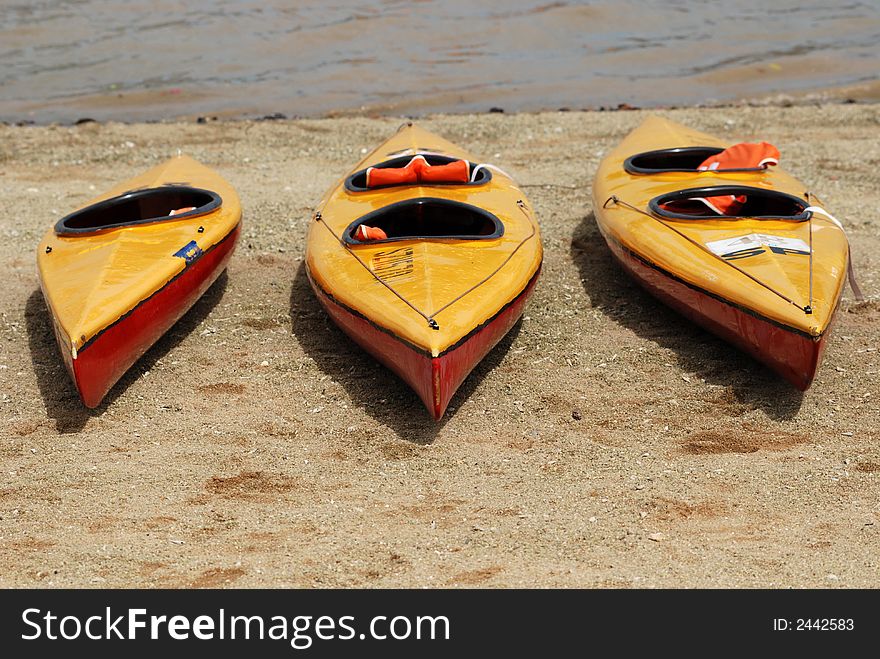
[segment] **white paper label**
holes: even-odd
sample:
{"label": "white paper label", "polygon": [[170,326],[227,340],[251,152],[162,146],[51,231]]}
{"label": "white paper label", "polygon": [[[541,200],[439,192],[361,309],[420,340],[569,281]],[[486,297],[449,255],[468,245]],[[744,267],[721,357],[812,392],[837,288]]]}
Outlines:
{"label": "white paper label", "polygon": [[709,242],[705,245],[715,254],[723,257],[727,255],[745,250],[756,249],[763,247],[776,248],[780,250],[798,252],[809,254],[810,248],[806,242],[800,239],[754,233],[745,236]]}

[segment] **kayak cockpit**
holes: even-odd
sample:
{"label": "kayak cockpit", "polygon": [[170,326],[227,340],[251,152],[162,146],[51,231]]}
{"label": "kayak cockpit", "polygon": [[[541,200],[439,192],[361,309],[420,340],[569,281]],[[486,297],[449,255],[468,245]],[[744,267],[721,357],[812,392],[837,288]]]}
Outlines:
{"label": "kayak cockpit", "polygon": [[651,199],[649,203],[649,210],[658,217],[666,219],[700,220],[705,219],[733,219],[748,218],[768,220],[806,221],[810,217],[809,204],[803,199],[781,192],[748,186],[711,186],[674,191]]}
{"label": "kayak cockpit", "polygon": [[[492,178],[492,174],[489,168],[473,162],[443,155],[428,153],[417,153],[419,154],[398,156],[355,172],[345,179],[345,189],[350,192],[363,192],[400,185],[417,183],[424,185],[460,185],[477,186],[487,184]],[[402,171],[411,167],[418,160],[422,160],[427,169],[441,170],[457,163],[464,163],[462,178],[455,177],[444,180],[442,176],[436,176],[429,180],[410,181],[406,183],[399,182],[374,184],[368,180],[370,171],[381,170],[395,170]]]}
{"label": "kayak cockpit", "polygon": [[199,216],[214,211],[222,205],[221,197],[215,192],[194,187],[169,185],[157,188],[150,188],[132,191],[101,201],[63,217],[55,224],[55,233],[60,236],[72,236],[95,233],[107,230]]}
{"label": "kayak cockpit", "polygon": [[[361,217],[350,224],[343,233],[343,240],[350,245],[420,239],[475,240],[496,239],[504,235],[504,226],[500,219],[490,212],[472,205],[441,198],[420,197],[391,204]],[[357,230],[362,226],[381,230],[385,237],[379,240],[363,240],[358,237],[364,233]]]}
{"label": "kayak cockpit", "polygon": [[[706,160],[723,152],[726,149],[719,147],[693,146],[662,149],[649,151],[636,154],[626,159],[624,163],[624,168],[628,173],[638,175],[645,175],[675,172],[698,172],[701,164]],[[741,172],[757,172],[764,171],[765,166],[751,167],[721,168],[712,171]]]}

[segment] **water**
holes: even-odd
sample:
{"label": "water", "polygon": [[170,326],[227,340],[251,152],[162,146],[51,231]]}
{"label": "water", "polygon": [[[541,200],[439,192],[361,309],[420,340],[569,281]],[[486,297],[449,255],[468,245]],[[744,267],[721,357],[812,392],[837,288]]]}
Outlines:
{"label": "water", "polygon": [[0,1],[0,120],[70,121],[86,116],[98,119],[143,120],[203,114],[250,116],[277,112],[308,117],[342,113],[421,114],[431,112],[485,111],[495,105],[508,111],[613,106],[622,103],[640,106],[692,104],[861,84],[878,89],[880,51],[880,1],[619,0],[582,2],[444,0],[436,1],[281,2],[274,0],[167,1],[119,0]]}

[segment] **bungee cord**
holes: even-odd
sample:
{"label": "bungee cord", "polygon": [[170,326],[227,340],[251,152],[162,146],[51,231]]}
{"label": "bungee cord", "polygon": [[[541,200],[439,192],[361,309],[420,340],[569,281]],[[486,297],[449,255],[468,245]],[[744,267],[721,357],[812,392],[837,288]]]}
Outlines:
{"label": "bungee cord", "polygon": [[528,212],[526,204],[522,199],[518,199],[516,205],[529,222],[532,232],[518,244],[497,268],[484,278],[456,297],[431,313],[426,313],[418,308],[404,296],[372,270],[330,226],[324,219],[320,210],[315,215],[315,220],[321,223],[348,253],[377,281],[427,322],[428,326],[438,331],[440,327],[434,317],[439,314],[490,280],[509,262],[522,246],[536,235],[537,231],[536,226]]}
{"label": "bungee cord", "polygon": [[603,208],[608,208],[609,203],[623,206],[642,214],[658,222],[714,258],[724,263],[788,303],[794,306],[808,315],[812,313],[812,300],[804,307],[763,281],[752,275],[733,263],[716,254],[705,246],[659,218],[619,198],[615,195],[611,195],[603,204]]}

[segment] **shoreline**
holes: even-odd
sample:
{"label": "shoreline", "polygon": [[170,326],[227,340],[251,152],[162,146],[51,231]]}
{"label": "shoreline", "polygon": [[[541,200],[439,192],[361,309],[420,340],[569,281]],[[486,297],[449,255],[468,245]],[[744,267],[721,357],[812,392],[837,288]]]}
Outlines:
{"label": "shoreline", "polygon": [[[531,115],[558,112],[606,112],[638,110],[662,112],[672,110],[703,109],[724,109],[748,107],[787,107],[855,104],[868,105],[880,104],[880,79],[862,83],[744,97],[726,100],[709,99],[703,103],[636,106],[622,100],[617,105],[506,110],[502,103],[495,105],[488,101],[484,110],[455,112],[450,110],[414,112],[402,104],[394,104],[333,109],[320,113],[303,115],[272,110],[221,110],[179,113],[167,112],[162,116],[125,120],[112,116],[96,119],[89,114],[99,117],[107,111],[103,106],[112,107],[116,95],[76,97],[73,102],[86,102],[86,107],[74,120],[41,122],[23,117],[0,119],[0,125],[15,126],[71,126],[89,122],[134,125],[142,123],[159,123],[232,121],[322,119],[366,117],[370,118],[399,117],[422,120],[435,116],[463,116],[487,113]],[[130,95],[134,98],[123,101],[125,105],[152,100],[181,90],[174,89],[139,90]],[[52,105],[48,102],[25,114],[33,114]],[[92,112],[88,111],[89,98],[93,103]]]}
{"label": "shoreline", "polygon": [[[527,194],[542,229],[546,260],[523,319],[467,379],[440,423],[431,422],[414,393],[367,356],[331,323],[310,290],[301,259],[312,210],[329,186],[397,127],[400,117],[60,125],[0,127],[0,203],[7,209],[0,246],[0,318],[6,339],[0,343],[0,451],[0,587],[573,587],[606,588],[756,587],[877,588],[880,580],[875,549],[880,531],[880,216],[880,104],[837,104],[653,110],[429,115],[418,123],[511,173]],[[626,279],[602,240],[592,216],[591,181],[601,157],[651,111],[731,141],[763,139],[781,149],[781,166],[806,183],[847,227],[857,276],[868,301],[857,304],[848,289],[820,371],[811,389],[801,394],[739,352],[675,314]],[[190,312],[133,367],[95,412],[81,407],[61,362],[35,273],[34,248],[54,221],[119,182],[180,150],[215,168],[237,188],[244,209],[243,234],[227,271]]]}

